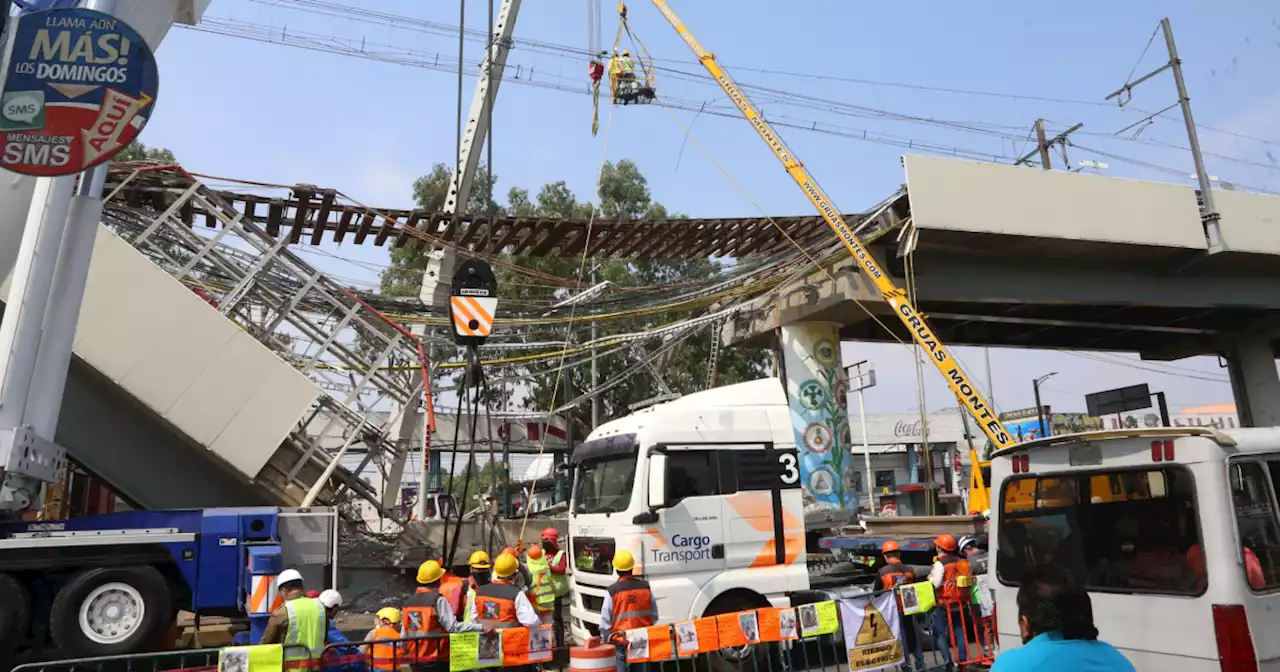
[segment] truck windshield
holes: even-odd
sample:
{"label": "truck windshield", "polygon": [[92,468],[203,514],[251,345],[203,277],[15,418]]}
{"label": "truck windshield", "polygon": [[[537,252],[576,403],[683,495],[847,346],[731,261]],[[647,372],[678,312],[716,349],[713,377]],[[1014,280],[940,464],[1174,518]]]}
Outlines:
{"label": "truck windshield", "polygon": [[637,459],[634,455],[617,458],[586,462],[579,467],[576,482],[573,510],[574,514],[609,513],[618,512],[626,509],[630,503],[634,483]]}

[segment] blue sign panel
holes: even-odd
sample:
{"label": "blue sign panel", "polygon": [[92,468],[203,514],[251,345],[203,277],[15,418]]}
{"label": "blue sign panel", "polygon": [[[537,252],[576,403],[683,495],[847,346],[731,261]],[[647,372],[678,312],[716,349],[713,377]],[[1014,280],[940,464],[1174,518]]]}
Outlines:
{"label": "blue sign panel", "polygon": [[73,174],[110,159],[140,133],[150,115],[158,91],[158,71],[151,49],[133,28],[106,13],[79,8],[55,8],[23,14],[19,19],[0,97],[0,167],[26,175],[49,176]]}

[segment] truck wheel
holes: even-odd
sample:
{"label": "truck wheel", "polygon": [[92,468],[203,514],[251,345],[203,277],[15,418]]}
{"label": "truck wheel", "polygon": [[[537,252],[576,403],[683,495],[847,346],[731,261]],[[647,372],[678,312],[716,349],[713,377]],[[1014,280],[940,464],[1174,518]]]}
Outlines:
{"label": "truck wheel", "polygon": [[[714,672],[753,672],[757,670],[769,670],[782,669],[780,653],[777,647],[767,643],[722,649],[709,655],[709,667]],[[713,601],[703,616],[711,616],[755,609],[769,605],[761,600],[754,600],[748,593],[727,594]]]}
{"label": "truck wheel", "polygon": [[30,616],[30,601],[26,589],[10,574],[0,574],[0,669],[7,669],[9,659],[27,633]]}
{"label": "truck wheel", "polygon": [[172,620],[171,594],[167,582],[154,566],[87,569],[76,573],[57,593],[50,610],[50,625],[54,643],[69,656],[95,656],[114,655],[145,651],[159,639]]}

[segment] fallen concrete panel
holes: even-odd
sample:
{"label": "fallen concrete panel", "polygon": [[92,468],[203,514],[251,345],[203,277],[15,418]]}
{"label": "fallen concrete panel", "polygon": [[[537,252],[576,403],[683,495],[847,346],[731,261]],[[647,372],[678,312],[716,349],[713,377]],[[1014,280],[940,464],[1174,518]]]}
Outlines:
{"label": "fallen concrete panel", "polygon": [[1051,171],[955,159],[908,155],[904,159],[913,223],[920,230],[928,229],[1103,242],[1140,246],[1204,249],[1206,244],[1195,193],[1191,187],[1060,171]]}

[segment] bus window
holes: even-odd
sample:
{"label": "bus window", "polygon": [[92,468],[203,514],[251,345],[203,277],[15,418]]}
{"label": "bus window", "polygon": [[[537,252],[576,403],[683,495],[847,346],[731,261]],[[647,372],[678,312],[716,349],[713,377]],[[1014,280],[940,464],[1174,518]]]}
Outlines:
{"label": "bus window", "polygon": [[[1002,508],[996,565],[999,580],[1016,586],[1027,566],[1050,563],[1066,567],[1089,591],[1170,594],[1196,594],[1201,591],[1187,562],[1188,551],[1199,543],[1193,476],[1186,468],[1172,466],[1154,470],[1116,470],[1056,474],[1051,477],[1026,476],[1007,480],[1001,492]],[[1115,493],[1114,482],[1122,483],[1121,493]]]}
{"label": "bus window", "polygon": [[1244,569],[1247,582],[1254,591],[1272,590],[1280,586],[1280,524],[1277,519],[1269,470],[1274,475],[1275,467],[1265,471],[1263,463],[1254,461],[1233,461],[1229,474],[1236,523],[1244,559]]}

